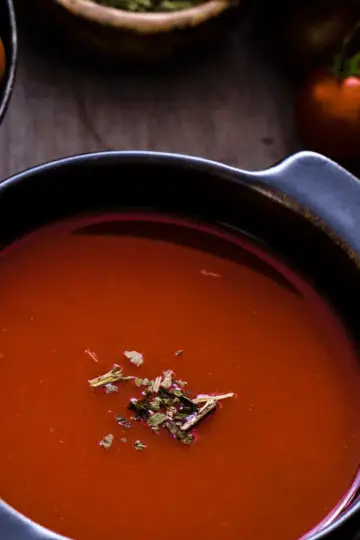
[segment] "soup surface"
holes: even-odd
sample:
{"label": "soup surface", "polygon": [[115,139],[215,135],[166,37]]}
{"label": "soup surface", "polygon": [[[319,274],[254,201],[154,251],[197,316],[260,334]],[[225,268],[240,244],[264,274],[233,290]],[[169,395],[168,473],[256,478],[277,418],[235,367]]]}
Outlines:
{"label": "soup surface", "polygon": [[[34,232],[5,250],[0,257],[0,411],[0,497],[21,512],[54,531],[77,540],[156,539],[257,540],[261,538],[296,540],[328,514],[349,488],[357,470],[360,453],[360,375],[356,357],[343,327],[320,297],[289,270],[276,271],[276,263],[260,259],[248,241],[217,236],[210,231],[153,219],[120,215],[64,221]],[[125,374],[153,378],[170,368],[186,383],[191,394],[235,392],[236,397],[228,400],[198,427],[196,442],[187,446],[172,438],[164,429],[158,435],[136,421],[128,431],[115,424],[115,414],[129,416],[128,401],[142,392],[132,383],[119,383],[117,393],[106,394],[103,389],[90,389],[88,380],[110,370],[114,364],[123,366]],[[123,356],[126,349],[142,352],[145,362],[138,368]],[[97,443],[109,432],[115,437],[108,451]],[[147,445],[143,452],[133,449],[136,439]]]}

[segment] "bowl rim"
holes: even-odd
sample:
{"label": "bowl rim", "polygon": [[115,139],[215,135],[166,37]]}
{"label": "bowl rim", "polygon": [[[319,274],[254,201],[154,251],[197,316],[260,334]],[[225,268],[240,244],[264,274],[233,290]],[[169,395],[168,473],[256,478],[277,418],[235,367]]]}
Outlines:
{"label": "bowl rim", "polygon": [[3,97],[0,104],[0,122],[1,122],[5,114],[9,104],[14,85],[17,67],[18,47],[17,27],[13,1],[11,0],[5,0],[9,16],[11,36],[10,40],[11,42],[11,56],[7,58],[8,68],[5,78],[6,80],[3,92]]}
{"label": "bowl rim", "polygon": [[242,0],[205,0],[202,4],[186,9],[173,12],[140,13],[130,12],[123,10],[98,4],[95,0],[54,0],[54,2],[75,16],[80,17],[104,26],[108,26],[119,29],[123,29],[144,34],[148,34],[171,31],[176,28],[178,29],[197,26],[207,20],[218,16],[231,7],[235,7],[241,4]]}

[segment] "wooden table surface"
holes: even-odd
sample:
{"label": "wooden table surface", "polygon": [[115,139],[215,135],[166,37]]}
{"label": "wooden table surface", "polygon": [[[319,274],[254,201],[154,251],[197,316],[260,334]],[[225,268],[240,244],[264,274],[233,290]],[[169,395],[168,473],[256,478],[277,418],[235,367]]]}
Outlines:
{"label": "wooden table surface", "polygon": [[209,158],[247,169],[264,169],[298,149],[292,118],[292,97],[291,92],[272,64],[259,50],[252,18],[247,16],[239,25],[218,51],[209,54],[179,70],[158,69],[153,73],[145,73],[136,67],[132,70],[100,70],[52,54],[51,49],[35,46],[27,33],[19,29],[19,64],[14,94],[8,112],[0,130],[0,179],[36,164],[73,154],[110,149],[141,149],[185,153]]}

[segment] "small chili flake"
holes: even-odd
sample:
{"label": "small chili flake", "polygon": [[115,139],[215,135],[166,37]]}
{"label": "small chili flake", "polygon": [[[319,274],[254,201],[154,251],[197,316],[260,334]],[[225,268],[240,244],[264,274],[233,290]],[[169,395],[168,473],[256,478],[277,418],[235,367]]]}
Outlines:
{"label": "small chili flake", "polygon": [[142,354],[136,351],[125,351],[124,353],[125,357],[129,359],[129,361],[138,367],[140,367],[144,362],[144,358]]}
{"label": "small chili flake", "polygon": [[114,435],[112,434],[107,434],[99,443],[99,445],[103,447],[107,450],[110,448],[113,443],[114,437]]}
{"label": "small chili flake", "polygon": [[125,444],[126,442],[127,444],[128,439],[125,437],[123,437],[119,440],[121,440],[121,442]]}
{"label": "small chili flake", "polygon": [[141,451],[147,448],[148,447],[139,440],[138,440],[134,442],[134,446],[135,450],[140,451]]}

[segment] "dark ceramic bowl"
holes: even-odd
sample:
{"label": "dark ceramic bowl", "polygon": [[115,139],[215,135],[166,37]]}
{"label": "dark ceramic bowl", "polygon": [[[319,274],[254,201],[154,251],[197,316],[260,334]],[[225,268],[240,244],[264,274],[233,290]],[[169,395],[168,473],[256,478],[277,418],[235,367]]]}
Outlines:
{"label": "dark ceramic bowl", "polygon": [[0,122],[2,121],[8,105],[12,92],[14,83],[17,60],[17,34],[16,23],[13,4],[12,0],[1,0],[0,5],[0,36],[3,41],[5,49],[7,66],[4,80],[0,84]]}
{"label": "dark ceramic bowl", "polygon": [[[306,152],[298,154],[264,172],[247,172],[205,160],[182,156],[144,152],[110,152],[73,157],[40,166],[19,174],[0,184],[0,250],[24,232],[53,220],[80,213],[121,208],[153,209],[159,212],[179,214],[244,232],[264,243],[298,270],[330,300],[343,318],[356,339],[360,339],[359,305],[360,301],[360,182],[333,162],[316,154]],[[358,474],[351,490],[330,517],[313,530],[307,540],[360,540],[360,499],[358,495],[360,482]],[[60,537],[39,527],[0,502],[0,538],[6,540],[60,540]]]}

